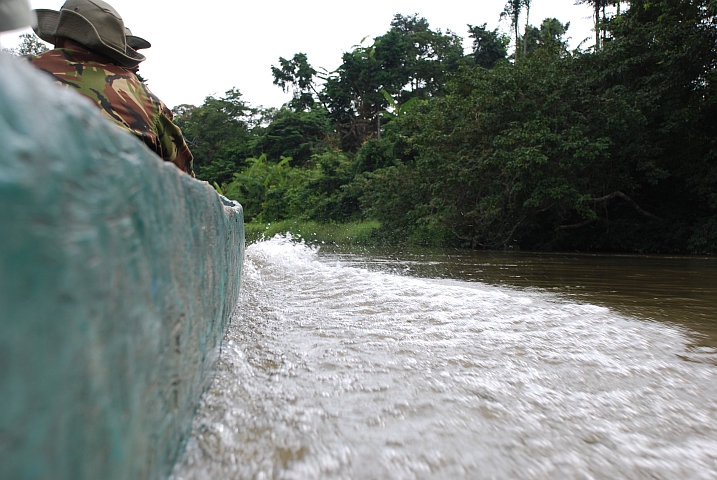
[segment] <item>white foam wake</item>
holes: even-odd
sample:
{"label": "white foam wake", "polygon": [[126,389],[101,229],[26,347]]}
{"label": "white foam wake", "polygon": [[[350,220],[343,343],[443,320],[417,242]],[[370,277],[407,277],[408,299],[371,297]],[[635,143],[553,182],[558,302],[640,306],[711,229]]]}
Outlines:
{"label": "white foam wake", "polygon": [[195,431],[174,478],[536,478],[713,478],[717,477],[717,367],[711,364],[685,361],[687,339],[673,327],[620,316],[604,307],[570,302],[553,295],[464,282],[421,279],[369,271],[322,260],[316,249],[280,236],[248,247],[241,313],[227,335],[220,371],[195,422]]}

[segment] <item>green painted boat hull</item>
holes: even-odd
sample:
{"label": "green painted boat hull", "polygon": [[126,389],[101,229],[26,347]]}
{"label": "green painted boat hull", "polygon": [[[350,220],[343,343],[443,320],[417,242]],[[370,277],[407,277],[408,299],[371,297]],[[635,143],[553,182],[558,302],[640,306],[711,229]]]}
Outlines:
{"label": "green painted boat hull", "polygon": [[220,197],[209,185],[191,178],[157,157],[131,135],[105,120],[89,101],[55,85],[45,75],[19,61],[0,57],[0,479],[123,479],[166,478],[189,431],[194,410],[211,376],[225,326],[237,305],[244,252],[244,226],[241,206]]}

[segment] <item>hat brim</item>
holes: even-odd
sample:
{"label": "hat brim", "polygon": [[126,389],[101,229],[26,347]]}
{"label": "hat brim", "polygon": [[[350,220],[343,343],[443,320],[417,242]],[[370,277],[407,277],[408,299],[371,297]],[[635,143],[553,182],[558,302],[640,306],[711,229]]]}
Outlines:
{"label": "hat brim", "polygon": [[34,11],[37,18],[37,23],[33,28],[34,32],[39,38],[48,43],[53,44],[55,43],[55,33],[60,17],[60,13],[61,12],[47,9],[38,9]]}
{"label": "hat brim", "polygon": [[141,37],[133,35],[127,35],[126,37],[127,45],[135,50],[151,48],[151,43]]}
{"label": "hat brim", "polygon": [[39,38],[49,43],[55,44],[57,37],[66,37],[115,60],[121,65],[132,69],[147,58],[129,45],[125,45],[125,52],[115,46],[105,42],[92,23],[76,12],[69,10],[56,11],[43,9],[35,10],[38,19],[37,25],[34,29]]}

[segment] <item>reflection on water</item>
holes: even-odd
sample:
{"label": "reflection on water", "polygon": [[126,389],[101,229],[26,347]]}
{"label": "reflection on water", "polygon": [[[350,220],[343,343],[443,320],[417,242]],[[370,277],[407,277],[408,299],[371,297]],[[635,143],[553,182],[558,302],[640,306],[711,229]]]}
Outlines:
{"label": "reflection on water", "polygon": [[713,337],[697,346],[693,337],[713,333],[715,270],[711,259],[692,268],[689,259],[619,257],[499,255],[447,252],[322,252],[278,238],[248,247],[241,310],[227,332],[215,383],[203,398],[185,454],[176,467],[173,479],[313,478],[717,478],[717,369]]}

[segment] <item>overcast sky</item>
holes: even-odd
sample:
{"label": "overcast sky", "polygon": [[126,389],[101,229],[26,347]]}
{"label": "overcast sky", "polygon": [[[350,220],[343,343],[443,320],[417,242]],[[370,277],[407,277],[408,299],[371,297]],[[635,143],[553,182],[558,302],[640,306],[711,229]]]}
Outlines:
{"label": "overcast sky", "polygon": [[[507,33],[510,23],[499,19],[505,0],[474,0],[470,2],[449,0],[367,0],[346,3],[333,0],[281,0],[255,1],[203,0],[192,3],[182,0],[109,0],[110,4],[118,11],[134,34],[144,37],[153,44],[152,49],[142,51],[147,57],[140,70],[154,93],[170,106],[186,103],[200,105],[207,95],[219,95],[236,86],[252,106],[278,107],[290,98],[272,83],[271,65],[277,65],[279,57],[291,58],[296,52],[304,52],[313,66],[334,70],[341,64],[341,54],[367,37],[365,44],[388,30],[394,14],[410,15],[416,13],[427,19],[432,29],[450,30],[462,37],[467,38],[467,24],[480,25],[487,22],[489,29],[498,28]],[[531,24],[538,25],[547,17],[554,17],[564,23],[571,22],[568,34],[572,48],[592,34],[591,9],[585,5],[575,5],[575,0],[533,0],[530,15]],[[59,10],[65,0],[30,0],[32,7]],[[13,47],[18,43],[17,35],[25,31],[17,31],[1,37],[2,47]]]}

